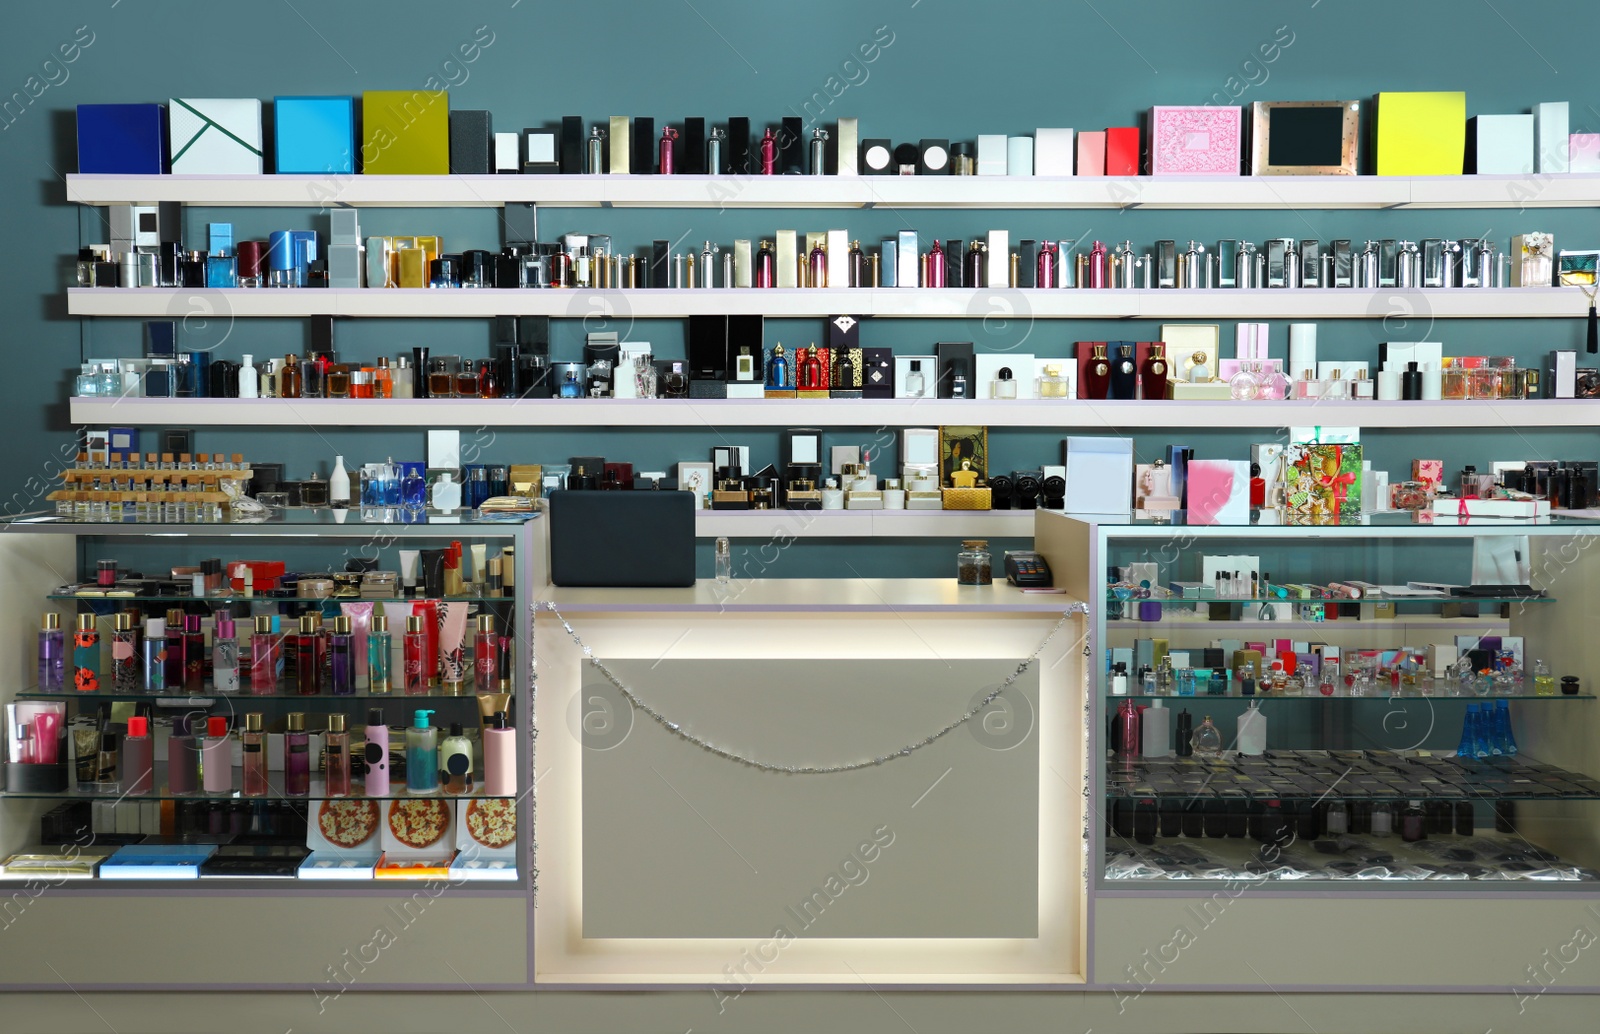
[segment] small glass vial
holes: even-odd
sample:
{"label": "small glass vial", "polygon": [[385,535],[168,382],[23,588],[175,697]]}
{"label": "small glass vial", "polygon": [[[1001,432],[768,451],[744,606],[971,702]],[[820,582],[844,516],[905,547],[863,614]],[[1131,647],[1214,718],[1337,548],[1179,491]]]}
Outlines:
{"label": "small glass vial", "polygon": [[958,553],[958,584],[977,586],[991,585],[992,581],[991,556],[987,540],[964,540],[961,549]]}
{"label": "small glass vial", "polygon": [[731,579],[731,552],[729,540],[725,537],[719,537],[715,544],[715,575],[718,585],[727,585]]}

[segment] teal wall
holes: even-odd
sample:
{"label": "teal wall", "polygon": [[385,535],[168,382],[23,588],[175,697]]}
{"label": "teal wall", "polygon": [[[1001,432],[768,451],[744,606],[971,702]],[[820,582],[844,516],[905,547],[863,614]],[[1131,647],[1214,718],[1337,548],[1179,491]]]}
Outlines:
{"label": "teal wall", "polygon": [[[0,135],[0,180],[6,188],[8,233],[18,254],[0,285],[14,374],[0,382],[11,441],[0,457],[0,501],[27,502],[71,435],[65,403],[77,359],[138,352],[139,320],[69,320],[61,287],[77,245],[106,239],[100,212],[66,204],[60,175],[75,168],[72,107],[78,103],[286,93],[346,93],[448,82],[454,107],[491,109],[498,130],[540,125],[574,112],[593,122],[622,112],[667,120],[747,114],[759,124],[848,84],[822,117],[859,116],[862,136],[972,138],[981,131],[1025,134],[1041,124],[1092,128],[1131,123],[1153,103],[1369,97],[1378,90],[1468,89],[1468,114],[1523,111],[1539,100],[1570,100],[1574,130],[1600,126],[1600,89],[1588,75],[1587,8],[1566,8],[1560,21],[1538,14],[1471,5],[1369,3],[1106,4],[902,2],[786,5],[497,2],[447,6],[411,1],[309,5],[78,0],[16,7],[0,42],[1,92],[22,91]],[[620,247],[646,246],[653,237],[717,242],[841,226],[866,242],[908,227],[947,239],[1007,228],[1015,237],[1128,239],[1144,249],[1156,238],[1489,236],[1502,241],[1523,230],[1553,230],[1559,247],[1594,247],[1600,236],[1596,210],[1178,212],[678,211],[551,209],[543,212],[542,236],[573,230],[611,232]],[[712,443],[749,443],[757,464],[776,459],[777,431],[726,427],[691,432],[486,430],[484,459],[561,462],[574,453],[600,453],[650,468],[707,456]],[[1437,320],[1423,316],[1406,327],[1391,319],[1323,322],[1321,356],[1373,360],[1379,340],[1442,340],[1448,351],[1512,355],[1531,364],[1555,347],[1582,347],[1582,321]],[[976,320],[874,320],[863,329],[863,343],[919,352],[936,340],[974,340],[980,349],[1063,355],[1075,340],[1135,337],[1127,322],[1084,320],[987,322]],[[1377,466],[1402,473],[1416,455],[1443,458],[1448,468],[1498,459],[1593,457],[1594,431],[1495,430],[1462,433],[1368,432],[1366,446]],[[348,462],[421,454],[421,431],[305,427],[282,431],[202,429],[195,447],[288,461],[291,476],[305,476],[341,452]],[[943,573],[953,542],[802,543],[787,549],[768,573]],[[350,320],[338,324],[338,349],[353,360],[429,345],[436,354],[486,355],[491,329],[481,320]],[[308,342],[305,320],[227,320],[185,326],[185,345],[230,357],[302,351]],[[364,234],[441,232],[449,250],[499,245],[494,211],[361,210]],[[288,227],[327,228],[315,210],[198,210],[188,213],[188,239],[203,240],[205,221],[232,220],[241,239]],[[681,355],[680,322],[616,320],[609,325],[568,320],[554,332],[557,357],[576,357],[585,329],[613,329]],[[1199,429],[1135,434],[1142,459],[1179,440],[1208,457],[1241,457],[1248,442],[1272,435]],[[1060,433],[995,430],[991,443],[995,466],[1010,469],[1057,461]],[[771,320],[767,340],[800,346],[821,336],[820,318]],[[45,65],[61,43],[93,35],[72,63]],[[450,63],[458,43],[493,38],[471,64]],[[868,441],[873,428],[829,432],[830,442]],[[858,45],[884,40],[871,64],[853,63]],[[1258,46],[1291,40],[1266,64]],[[1286,349],[1285,324],[1273,323],[1274,350]],[[1438,46],[1448,16],[1455,45]]]}

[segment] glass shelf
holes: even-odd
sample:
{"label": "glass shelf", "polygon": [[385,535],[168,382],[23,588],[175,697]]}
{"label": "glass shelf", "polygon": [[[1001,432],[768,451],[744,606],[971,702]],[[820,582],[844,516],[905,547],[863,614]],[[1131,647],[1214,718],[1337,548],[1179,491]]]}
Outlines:
{"label": "glass shelf", "polygon": [[1342,692],[1327,697],[1316,693],[1293,695],[1258,693],[1246,696],[1235,690],[1224,693],[1197,693],[1193,696],[1181,696],[1174,694],[1150,694],[1146,693],[1104,694],[1107,700],[1114,701],[1123,699],[1177,701],[1198,701],[1228,699],[1274,701],[1372,701],[1391,702],[1399,700],[1470,702],[1499,699],[1537,701],[1578,700],[1596,700],[1594,692],[1572,695],[1536,695],[1530,692],[1518,693],[1461,694],[1437,692],[1433,694],[1374,692],[1363,695],[1354,695]]}
{"label": "glass shelf", "polygon": [[422,700],[474,700],[478,694],[467,682],[467,692],[450,694],[443,691],[442,687],[433,687],[425,694],[407,694],[402,692],[376,693],[367,690],[345,695],[330,694],[304,695],[294,691],[291,683],[283,683],[275,693],[257,694],[246,692],[227,694],[212,692],[189,694],[166,691],[160,692],[102,690],[95,692],[66,691],[62,692],[42,692],[33,687],[15,693],[15,699],[104,701],[113,700],[150,700],[158,702],[158,708],[193,704],[209,706],[221,701],[240,702],[275,700],[332,702],[366,700],[389,701]]}
{"label": "glass shelf", "polygon": [[249,596],[149,596],[143,595],[123,596],[90,595],[70,593],[52,593],[45,598],[54,601],[127,605],[141,603],[167,603],[175,605],[202,603],[214,607],[256,604],[316,604],[358,602],[393,604],[409,604],[422,601],[483,603],[512,605],[516,601],[510,596],[497,597],[476,595],[447,596],[389,597],[330,596],[324,597],[277,597],[260,594]]}
{"label": "glass shelf", "polygon": [[1318,800],[1332,795],[1347,799],[1399,800],[1600,800],[1600,781],[1522,756],[1479,759],[1460,758],[1440,750],[1405,754],[1381,751],[1270,751],[1258,757],[1234,757],[1209,763],[1191,758],[1108,758],[1106,770],[1106,798],[1278,800]]}
{"label": "glass shelf", "polygon": [[[1160,597],[1130,597],[1126,599],[1108,593],[1106,600],[1108,604],[1121,604],[1125,607],[1146,603],[1179,606],[1213,604],[1236,604],[1245,605],[1269,603],[1295,605],[1368,604],[1387,604],[1404,605],[1544,603],[1556,602],[1555,597],[1543,594],[1528,596],[1365,596],[1360,598],[1338,597],[1235,597],[1199,598],[1168,596]],[[1134,617],[1108,620],[1137,621]],[[1142,622],[1150,625],[1158,622]]]}
{"label": "glass shelf", "polygon": [[31,799],[72,800],[143,801],[278,801],[293,802],[332,800],[462,799],[489,797],[483,791],[481,778],[475,775],[473,791],[463,794],[413,794],[407,791],[403,780],[392,784],[390,794],[375,797],[367,795],[360,779],[352,778],[352,794],[343,798],[328,797],[324,777],[312,772],[308,794],[301,797],[290,797],[283,792],[283,772],[268,772],[268,794],[256,797],[245,797],[237,788],[242,785],[242,768],[234,767],[232,773],[233,792],[223,795],[200,792],[177,796],[169,791],[167,779],[167,762],[157,762],[154,767],[153,788],[150,794],[130,795],[120,790],[104,790],[71,786],[66,790],[57,792],[7,791],[0,793],[0,797]]}

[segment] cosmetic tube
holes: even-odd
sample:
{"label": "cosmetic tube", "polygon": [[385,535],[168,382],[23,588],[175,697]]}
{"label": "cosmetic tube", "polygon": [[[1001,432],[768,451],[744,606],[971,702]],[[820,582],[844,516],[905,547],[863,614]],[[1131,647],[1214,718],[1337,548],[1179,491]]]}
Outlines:
{"label": "cosmetic tube", "polygon": [[448,550],[442,549],[420,549],[421,569],[424,596],[436,599],[445,596],[444,578],[445,558]]}
{"label": "cosmetic tube", "polygon": [[438,642],[441,675],[445,695],[462,696],[466,675],[465,646],[468,612],[468,603],[441,603],[439,607]]}
{"label": "cosmetic tube", "polygon": [[407,596],[414,596],[418,582],[419,560],[419,550],[401,549],[399,555],[401,585]]}

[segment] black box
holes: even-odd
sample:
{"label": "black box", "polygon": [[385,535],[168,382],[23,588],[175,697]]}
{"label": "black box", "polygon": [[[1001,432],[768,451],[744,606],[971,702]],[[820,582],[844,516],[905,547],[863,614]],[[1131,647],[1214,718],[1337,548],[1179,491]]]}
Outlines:
{"label": "black box", "polygon": [[1018,240],[1018,259],[1017,288],[1035,288],[1037,284],[1037,267],[1039,250],[1038,241],[1030,239]]}
{"label": "black box", "polygon": [[974,343],[969,342],[938,342],[935,347],[938,365],[937,398],[951,398],[955,374],[960,373],[967,379],[967,398],[975,397],[972,385],[974,381],[975,359]]}
{"label": "black box", "polygon": [[706,119],[699,117],[685,118],[683,131],[675,151],[677,171],[682,174],[691,175],[707,175],[706,160]]}
{"label": "black box", "polygon": [[729,117],[724,160],[727,165],[726,172],[735,175],[747,174],[756,171],[759,167],[758,163],[752,161],[750,125],[750,119],[746,117]]}
{"label": "black box", "polygon": [[648,283],[648,287],[662,289],[670,287],[671,258],[670,249],[671,242],[666,240],[654,240],[652,246],[652,253]]}
{"label": "black box", "polygon": [[893,146],[889,140],[873,138],[861,141],[858,169],[861,175],[894,175],[894,165],[892,153]]}
{"label": "black box", "polygon": [[782,117],[781,127],[778,137],[778,173],[785,175],[800,175],[804,173],[805,145],[803,119],[795,116]]}
{"label": "black box", "polygon": [[[687,351],[692,395],[695,381],[726,381],[729,363],[729,317],[720,315],[690,315],[687,331]],[[721,396],[698,396],[703,397],[726,397],[725,387]]]}
{"label": "black box", "polygon": [[[536,204],[531,202],[506,202],[503,207],[502,216],[503,240],[504,244],[538,241],[538,209]],[[497,268],[497,284],[499,281],[499,272]],[[516,278],[512,278],[514,286]]]}
{"label": "black box", "polygon": [[889,399],[894,397],[894,365],[892,349],[887,348],[864,348],[863,353],[864,359],[863,370],[862,391],[865,398]]}
{"label": "black box", "polygon": [[584,124],[582,116],[563,116],[558,150],[559,158],[559,166],[561,174],[579,174],[583,172],[585,141]]}
{"label": "black box", "polygon": [[450,170],[453,175],[485,175],[494,173],[492,120],[491,113],[486,110],[463,109],[449,111],[450,153]]}
{"label": "black box", "polygon": [[964,240],[955,239],[944,241],[944,251],[946,267],[946,286],[950,288],[960,288],[966,286],[963,282],[963,263],[966,244]]}
{"label": "black box", "polygon": [[632,138],[630,154],[631,174],[640,175],[654,174],[657,170],[655,160],[656,146],[653,117],[637,117],[632,120]]}
{"label": "black box", "polygon": [[944,175],[950,173],[950,148],[948,139],[923,138],[919,142],[917,168],[918,175]]}

